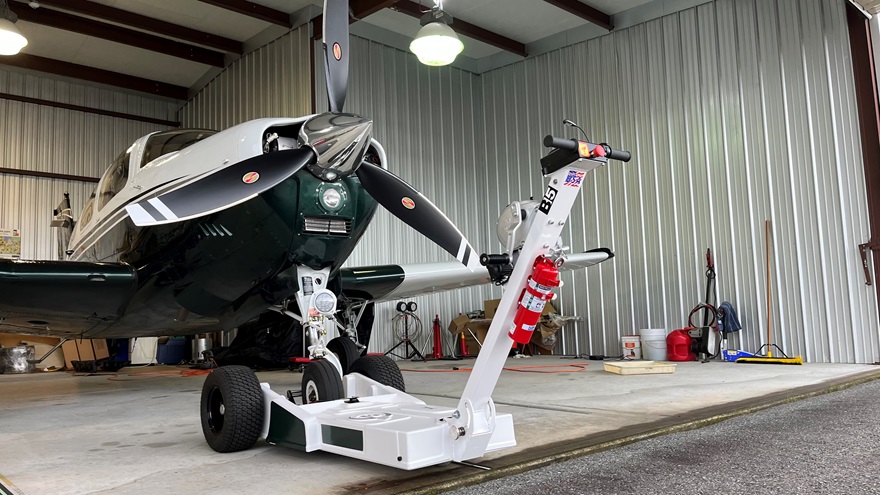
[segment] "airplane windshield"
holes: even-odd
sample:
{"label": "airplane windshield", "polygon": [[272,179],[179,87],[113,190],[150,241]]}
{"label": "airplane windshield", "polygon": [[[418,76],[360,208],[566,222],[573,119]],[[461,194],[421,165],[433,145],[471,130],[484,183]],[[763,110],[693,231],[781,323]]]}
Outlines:
{"label": "airplane windshield", "polygon": [[178,151],[190,145],[216,133],[216,131],[200,129],[188,129],[184,130],[175,130],[159,132],[150,136],[146,144],[140,167],[144,166],[155,159],[172,152]]}

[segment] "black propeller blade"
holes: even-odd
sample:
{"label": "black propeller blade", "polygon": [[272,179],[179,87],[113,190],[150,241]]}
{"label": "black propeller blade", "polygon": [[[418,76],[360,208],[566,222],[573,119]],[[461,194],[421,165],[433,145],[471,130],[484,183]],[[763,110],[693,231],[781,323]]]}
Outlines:
{"label": "black propeller blade", "polygon": [[284,181],[302,168],[315,160],[316,156],[312,149],[306,147],[298,149],[279,151],[260,155],[240,162],[191,183],[185,186],[157,197],[128,205],[126,209],[133,222],[139,226],[150,226],[187,220],[225,209],[248,200]]}
{"label": "black propeller blade", "polygon": [[348,0],[325,0],[323,19],[323,35],[324,61],[327,91],[330,111],[337,114],[342,111],[346,99],[349,67],[348,59],[349,39],[349,17]]}
{"label": "black propeller blade", "polygon": [[463,264],[473,270],[480,267],[478,256],[461,232],[457,228],[432,202],[403,180],[383,168],[364,161],[356,171],[357,176],[368,193],[390,212],[405,223],[430,239],[442,248],[454,256]]}

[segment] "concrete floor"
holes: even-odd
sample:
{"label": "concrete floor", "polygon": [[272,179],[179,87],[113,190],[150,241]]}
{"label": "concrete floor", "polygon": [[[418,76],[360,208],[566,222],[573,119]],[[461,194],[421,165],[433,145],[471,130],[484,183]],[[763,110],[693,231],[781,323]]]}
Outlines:
{"label": "concrete floor", "polygon": [[[115,375],[77,376],[65,373],[0,376],[0,475],[7,477],[23,494],[286,493],[388,493],[437,491],[487,475],[482,471],[454,464],[408,472],[320,452],[308,454],[259,442],[254,449],[234,454],[215,454],[204,441],[199,424],[198,400],[204,376],[182,376],[183,368],[153,367],[127,370]],[[604,372],[602,362],[589,362],[585,368],[569,366],[583,362],[550,357],[509,360],[509,367],[551,366],[555,368],[523,368],[532,372],[505,371],[494,396],[499,412],[512,412],[516,426],[517,447],[492,454],[480,460],[497,475],[523,470],[524,466],[546,464],[580,451],[653,435],[678,424],[688,423],[758,406],[808,392],[821,391],[842,383],[880,374],[876,366],[813,364],[794,366],[680,363],[672,375],[619,376]],[[401,363],[409,392],[431,404],[454,405],[469,375],[465,372],[419,372],[407,370],[450,370],[452,366],[469,367],[475,360]],[[258,376],[277,390],[299,389],[300,374],[288,372],[264,372]],[[534,371],[564,371],[550,374]]]}

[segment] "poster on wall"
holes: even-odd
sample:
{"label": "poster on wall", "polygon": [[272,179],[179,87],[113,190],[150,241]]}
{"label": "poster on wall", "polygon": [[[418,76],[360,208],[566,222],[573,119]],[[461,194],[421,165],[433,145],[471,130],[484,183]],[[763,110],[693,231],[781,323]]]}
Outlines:
{"label": "poster on wall", "polygon": [[21,239],[19,229],[8,229],[0,228],[0,259],[19,259],[21,255]]}

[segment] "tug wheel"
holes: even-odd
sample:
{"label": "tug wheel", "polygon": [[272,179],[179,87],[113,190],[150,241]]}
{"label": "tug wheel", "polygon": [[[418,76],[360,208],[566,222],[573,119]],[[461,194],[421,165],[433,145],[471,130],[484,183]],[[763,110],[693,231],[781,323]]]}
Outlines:
{"label": "tug wheel", "polygon": [[329,401],[344,398],[344,389],[341,377],[336,367],[328,360],[321,359],[321,360],[312,361],[306,365],[302,379],[302,396],[304,404]]}
{"label": "tug wheel", "polygon": [[384,385],[392,387],[405,393],[405,383],[401,371],[395,362],[387,356],[381,355],[375,356],[365,356],[358,359],[350,366],[349,373],[359,373]]}
{"label": "tug wheel", "polygon": [[341,336],[330,340],[327,344],[327,349],[337,355],[341,365],[343,375],[348,374],[350,368],[354,361],[360,357],[360,351],[356,343],[346,336]]}
{"label": "tug wheel", "polygon": [[264,410],[262,390],[254,372],[246,366],[226,366],[214,370],[206,377],[201,396],[201,424],[206,441],[215,451],[223,453],[245,450],[253,446],[260,436],[263,426]]}

